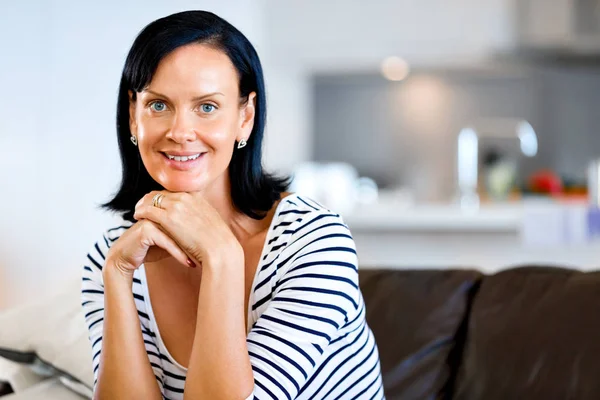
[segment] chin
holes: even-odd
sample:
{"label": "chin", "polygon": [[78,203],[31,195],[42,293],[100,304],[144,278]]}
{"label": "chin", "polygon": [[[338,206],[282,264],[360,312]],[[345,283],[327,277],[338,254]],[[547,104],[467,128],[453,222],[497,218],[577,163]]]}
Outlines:
{"label": "chin", "polygon": [[198,192],[203,190],[205,185],[201,184],[202,183],[181,180],[179,181],[160,182],[161,186],[163,186],[167,191],[174,192]]}

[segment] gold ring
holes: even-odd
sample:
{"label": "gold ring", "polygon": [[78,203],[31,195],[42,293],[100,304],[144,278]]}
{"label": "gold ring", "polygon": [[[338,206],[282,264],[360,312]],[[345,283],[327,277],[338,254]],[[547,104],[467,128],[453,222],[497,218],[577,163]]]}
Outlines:
{"label": "gold ring", "polygon": [[159,193],[155,195],[152,200],[152,203],[154,207],[161,208],[162,198],[165,196],[161,193]]}

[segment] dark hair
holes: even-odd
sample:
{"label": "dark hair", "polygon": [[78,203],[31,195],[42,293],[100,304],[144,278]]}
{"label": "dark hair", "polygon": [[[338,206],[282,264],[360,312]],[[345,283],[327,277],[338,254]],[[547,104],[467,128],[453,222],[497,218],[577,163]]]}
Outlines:
{"label": "dark hair", "polygon": [[152,22],[141,31],[132,46],[126,59],[119,88],[117,110],[117,135],[123,169],[121,187],[110,201],[101,206],[106,209],[122,213],[124,218],[134,222],[133,216],[135,205],[144,195],[154,190],[165,190],[162,186],[151,177],[142,162],[139,152],[130,140],[129,97],[128,91],[132,91],[134,97],[149,85],[161,60],[179,47],[194,43],[206,44],[222,51],[229,57],[238,72],[240,97],[246,102],[251,91],[256,93],[256,104],[253,130],[243,150],[234,151],[229,167],[232,200],[237,209],[255,219],[262,219],[289,186],[290,177],[278,177],[264,171],[262,164],[262,143],[266,121],[266,98],[263,74],[259,58],[253,46],[243,34],[229,23],[211,12],[201,11],[187,11],[170,15]]}

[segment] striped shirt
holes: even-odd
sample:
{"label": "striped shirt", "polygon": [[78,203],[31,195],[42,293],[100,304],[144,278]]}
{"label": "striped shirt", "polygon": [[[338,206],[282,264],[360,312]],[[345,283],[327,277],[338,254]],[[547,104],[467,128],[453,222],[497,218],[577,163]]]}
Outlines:
{"label": "striped shirt", "polygon": [[[358,283],[357,256],[354,242],[349,230],[340,216],[307,197],[291,194],[279,202],[268,232],[254,279],[249,301],[247,346],[254,377],[254,399],[384,399],[378,351],[373,335],[365,320],[365,307]],[[143,265],[134,274],[132,289],[147,354],[164,398],[173,400],[182,399],[187,370],[175,361],[163,343],[153,312]],[[105,232],[88,254],[83,268],[82,301],[93,351],[94,387],[97,382],[103,330],[104,297],[102,267],[109,248],[132,223],[124,221],[120,225]]]}

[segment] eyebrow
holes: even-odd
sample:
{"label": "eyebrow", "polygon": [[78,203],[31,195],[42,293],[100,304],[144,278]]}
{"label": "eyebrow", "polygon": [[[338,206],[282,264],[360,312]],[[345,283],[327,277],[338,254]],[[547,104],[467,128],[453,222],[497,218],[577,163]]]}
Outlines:
{"label": "eyebrow", "polygon": [[[223,93],[219,92],[211,92],[213,93],[208,93],[203,95],[194,97],[191,101],[197,101],[202,100],[215,95],[225,96]],[[164,97],[162,98],[170,99],[165,95],[148,89],[144,91],[147,92],[159,97]]]}

